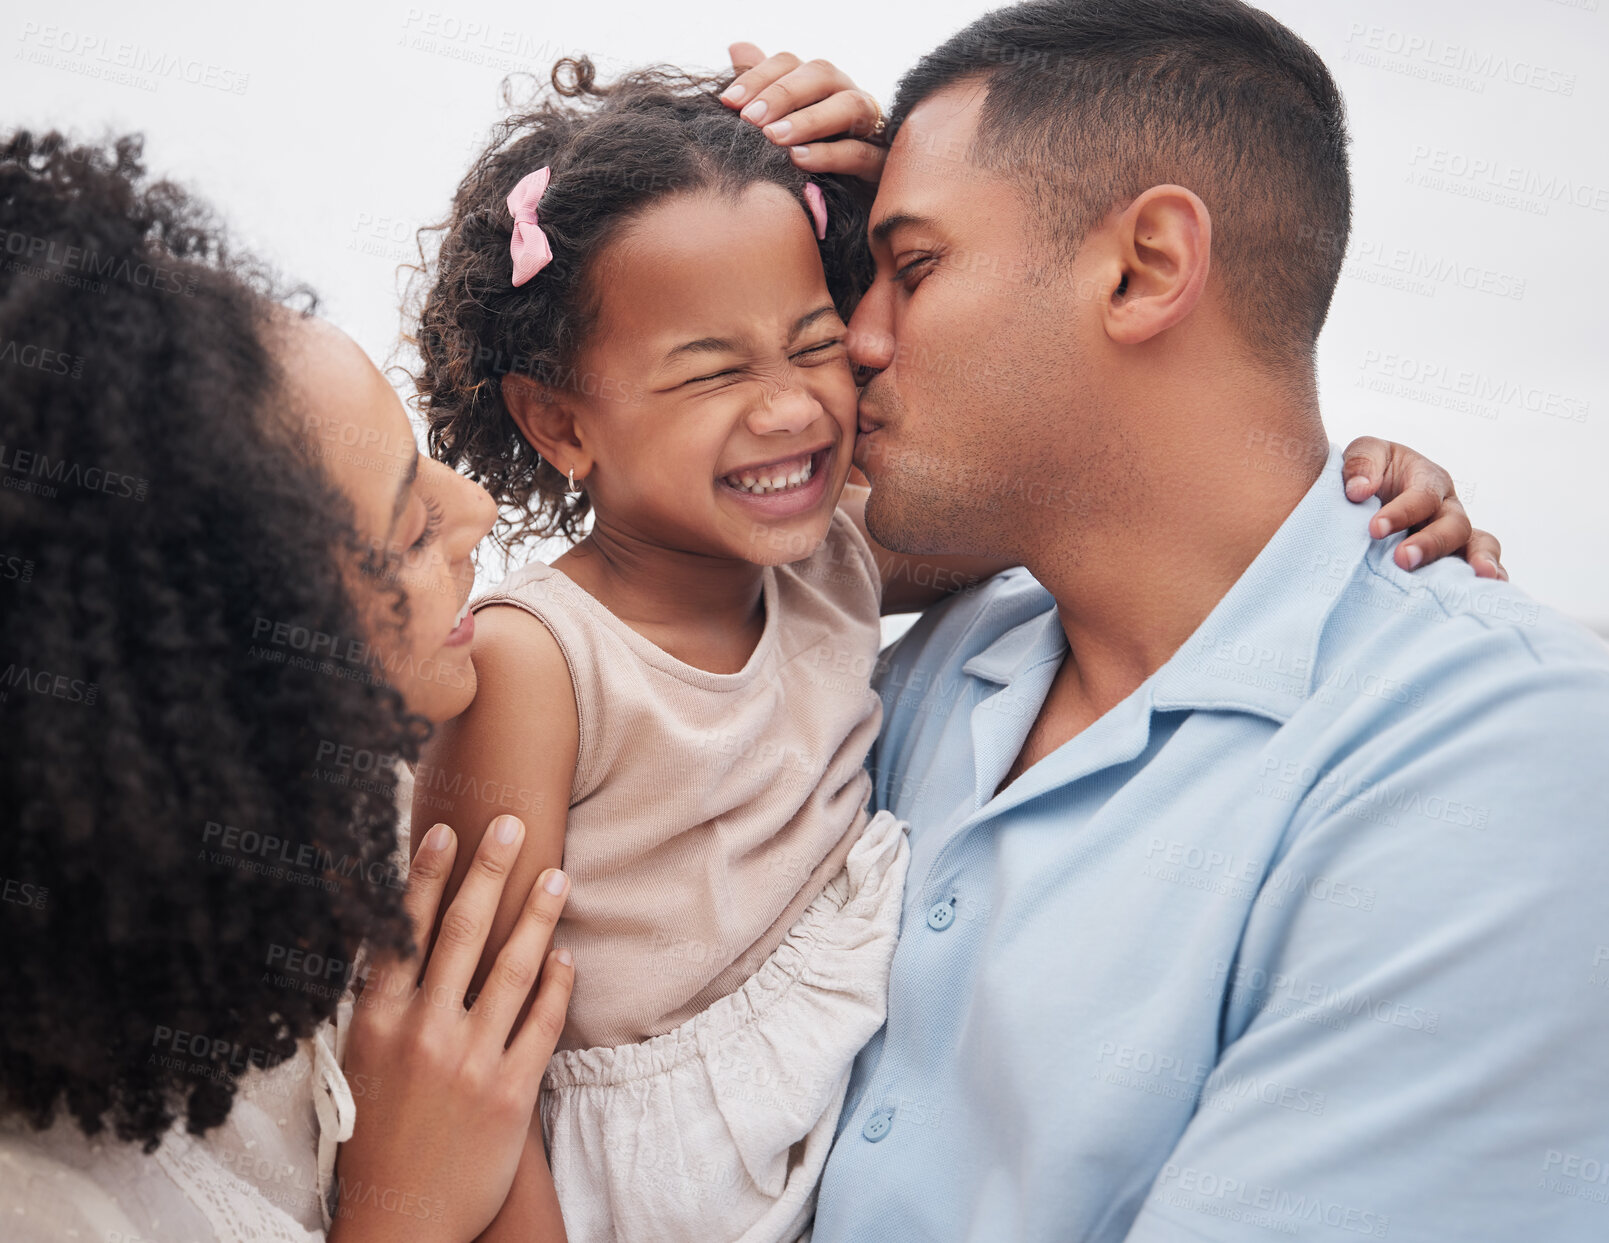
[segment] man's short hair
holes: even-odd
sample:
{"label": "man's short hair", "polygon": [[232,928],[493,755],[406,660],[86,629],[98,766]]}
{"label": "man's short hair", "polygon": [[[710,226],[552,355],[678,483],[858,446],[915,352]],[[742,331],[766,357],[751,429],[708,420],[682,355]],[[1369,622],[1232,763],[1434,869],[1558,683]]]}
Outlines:
{"label": "man's short hair", "polygon": [[1344,106],[1337,86],[1317,53],[1276,19],[1237,0],[1034,0],[988,13],[922,59],[900,82],[890,121],[895,130],[918,104],[941,89],[972,80],[988,83],[971,157],[974,164],[1020,177],[1033,216],[1062,255],[1070,258],[1094,225],[1153,185],[1173,183],[1190,188],[1206,202],[1214,220],[1212,269],[1234,321],[1257,358],[1277,368],[1310,367],[1344,258],[1352,210]]}

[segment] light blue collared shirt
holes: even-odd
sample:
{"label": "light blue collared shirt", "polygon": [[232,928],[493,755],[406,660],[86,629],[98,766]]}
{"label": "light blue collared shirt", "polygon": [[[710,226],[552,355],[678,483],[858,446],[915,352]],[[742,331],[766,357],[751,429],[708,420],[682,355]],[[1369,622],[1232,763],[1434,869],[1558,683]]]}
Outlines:
{"label": "light blue collared shirt", "polygon": [[1051,596],[1023,569],[927,614],[891,652],[879,681],[888,716],[873,761],[877,804],[910,821],[912,855],[886,1025],[859,1057],[821,1193],[813,1243],[1255,1240],[1379,1238],[1430,1243],[1602,1243],[1609,1226],[1609,648],[1505,583],[1478,579],[1457,559],[1407,575],[1365,528],[1376,506],[1347,503],[1334,450],[1323,475],[1189,641],[1133,694],[997,795],[1067,649]]}

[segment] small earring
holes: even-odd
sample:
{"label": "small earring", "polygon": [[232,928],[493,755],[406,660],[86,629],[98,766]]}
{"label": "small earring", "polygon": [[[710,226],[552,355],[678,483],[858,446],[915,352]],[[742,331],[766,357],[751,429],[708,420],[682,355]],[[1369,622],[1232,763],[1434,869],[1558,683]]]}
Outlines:
{"label": "small earring", "polygon": [[580,494],[581,488],[577,486],[574,475],[574,469],[572,466],[568,473],[569,492],[572,494]]}

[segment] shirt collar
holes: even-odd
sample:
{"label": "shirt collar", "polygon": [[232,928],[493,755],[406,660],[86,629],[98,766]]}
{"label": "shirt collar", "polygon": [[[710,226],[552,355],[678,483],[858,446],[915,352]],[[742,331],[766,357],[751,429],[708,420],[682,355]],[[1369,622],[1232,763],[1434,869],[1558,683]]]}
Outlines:
{"label": "shirt collar", "polygon": [[1017,591],[1008,589],[990,600],[977,621],[982,622],[989,611],[1009,610],[1004,618],[995,620],[995,624],[1007,628],[982,651],[969,658],[962,666],[962,672],[999,685],[1010,685],[1026,670],[1044,661],[1061,657],[1067,645],[1053,596],[1021,567],[1006,572],[1001,577],[1020,575],[1027,590]]}
{"label": "shirt collar", "polygon": [[1378,503],[1354,504],[1346,499],[1341,480],[1342,453],[1332,444],[1324,470],[1270,540],[1190,638],[1150,680],[1153,710],[1208,709],[1252,711],[1284,724],[1306,700],[1313,686],[1321,634],[1340,594],[1372,544],[1367,525]]}
{"label": "shirt collar", "polygon": [[[1378,505],[1349,503],[1340,482],[1342,452],[1332,445],[1325,467],[1307,493],[1244,572],[1185,644],[1149,680],[1153,710],[1208,709],[1251,711],[1284,723],[1306,699],[1312,686],[1320,635],[1341,590],[1372,543],[1366,525]],[[963,663],[963,673],[1006,686],[1033,666],[1061,655],[1067,646],[1052,596],[1036,583],[1037,590],[1011,594],[994,602],[1013,611],[1003,622],[1008,628],[982,651]]]}

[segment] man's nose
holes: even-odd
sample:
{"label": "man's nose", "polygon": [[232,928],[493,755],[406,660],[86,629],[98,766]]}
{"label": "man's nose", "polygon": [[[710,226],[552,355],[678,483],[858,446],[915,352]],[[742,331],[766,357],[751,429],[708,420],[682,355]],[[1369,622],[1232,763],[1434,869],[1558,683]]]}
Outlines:
{"label": "man's nose", "polygon": [[862,383],[872,375],[885,369],[894,361],[895,343],[888,311],[886,294],[874,286],[861,301],[850,319],[845,340],[848,355],[857,372],[857,380]]}

